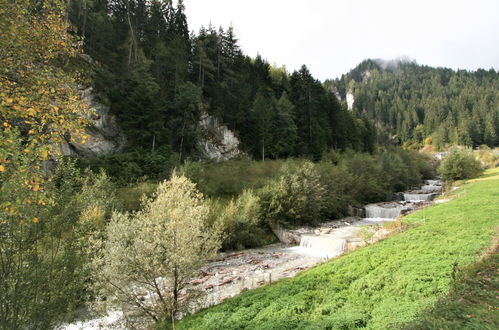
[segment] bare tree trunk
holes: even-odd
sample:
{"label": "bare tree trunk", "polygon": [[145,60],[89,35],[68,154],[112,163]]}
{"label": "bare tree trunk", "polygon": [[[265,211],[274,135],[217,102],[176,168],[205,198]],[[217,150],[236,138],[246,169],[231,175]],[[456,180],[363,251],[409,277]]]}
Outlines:
{"label": "bare tree trunk", "polygon": [[178,281],[178,273],[176,265],[174,268],[174,273],[173,293],[174,299],[173,303],[172,320],[172,326],[174,330],[175,328],[174,324],[175,320],[175,317],[177,310],[179,294]]}
{"label": "bare tree trunk", "polygon": [[199,62],[199,71],[198,78],[198,82],[201,83],[201,79],[202,65],[202,60],[200,55]]}
{"label": "bare tree trunk", "polygon": [[184,116],[184,120],[182,128],[181,137],[180,150],[179,161],[183,160],[182,159],[182,154],[184,138],[185,125],[186,125],[185,121],[185,117]]}
{"label": "bare tree trunk", "polygon": [[134,51],[136,52],[136,42],[135,34],[133,29],[131,20],[130,15],[129,5],[129,1],[127,1],[127,19],[130,31],[130,44],[129,49],[128,64],[131,65],[132,55]]}
{"label": "bare tree trunk", "polygon": [[262,160],[264,163],[265,159],[265,139],[263,136],[262,141]]}
{"label": "bare tree trunk", "polygon": [[86,31],[87,13],[87,2],[85,1],[83,1],[83,7],[84,5],[83,11],[84,9],[83,18],[82,35],[82,36],[84,39]]}
{"label": "bare tree trunk", "polygon": [[177,95],[177,91],[178,75],[178,65],[175,65],[174,83],[174,102],[176,101]]}
{"label": "bare tree trunk", "polygon": [[311,104],[311,99],[310,90],[308,93],[309,104],[308,109],[309,128],[309,141],[311,144],[312,140],[312,136],[311,113],[311,108],[310,110]]}
{"label": "bare tree trunk", "polygon": [[220,47],[218,47],[217,60],[217,80],[220,81],[220,74],[221,58],[221,54]]}

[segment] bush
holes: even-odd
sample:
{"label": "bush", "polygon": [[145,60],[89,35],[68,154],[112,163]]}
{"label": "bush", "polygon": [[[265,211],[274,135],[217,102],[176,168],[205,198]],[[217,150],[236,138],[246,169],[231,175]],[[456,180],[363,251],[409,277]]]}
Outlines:
{"label": "bush", "polygon": [[385,177],[383,177],[381,165],[373,156],[366,154],[351,153],[343,158],[339,165],[342,171],[350,173],[350,185],[349,190],[353,201],[357,204],[364,204],[370,202],[382,201],[387,199],[390,196],[391,192],[390,186]]}
{"label": "bush", "polygon": [[[140,316],[150,317],[156,321],[171,316],[173,320],[182,307],[187,307],[188,303],[196,294],[189,289],[189,282],[207,260],[215,255],[220,247],[220,230],[208,226],[209,207],[193,183],[186,178],[174,175],[170,180],[160,183],[153,197],[143,199],[143,210],[133,213],[114,213],[106,229],[107,239],[99,253],[94,260],[94,287],[99,296],[107,298],[97,302],[105,309],[109,307],[119,307],[131,321],[142,321]],[[144,298],[144,292],[150,292],[149,297]]]}
{"label": "bush", "polygon": [[260,201],[259,197],[255,195],[252,191],[246,190],[239,197],[228,202],[222,210],[214,208],[219,215],[217,220],[225,231],[223,246],[224,250],[240,249],[256,247],[270,243],[272,239],[262,221],[262,217]]}
{"label": "bush", "polygon": [[474,154],[471,151],[465,150],[454,149],[448,154],[442,162],[437,171],[443,176],[444,180],[457,180],[468,179],[473,178],[479,176],[483,172],[483,168],[480,161],[476,159]]}
{"label": "bush", "polygon": [[[280,160],[269,160],[264,162],[254,161],[246,159],[238,159],[218,163],[196,162],[187,161],[180,168],[180,172],[197,184],[199,190],[208,197],[225,198],[231,198],[240,195],[244,190],[251,189],[258,189],[263,187],[267,184],[269,180],[278,177],[284,161]],[[299,163],[303,161],[295,161]]]}
{"label": "bush", "polygon": [[321,182],[321,177],[311,162],[307,162],[295,170],[291,165],[285,166],[282,176],[261,190],[262,206],[265,217],[269,223],[275,223],[280,222],[288,225],[317,224],[324,220],[324,216],[326,204],[326,188]]}
{"label": "bush", "polygon": [[403,191],[407,187],[412,184],[416,184],[421,181],[421,176],[419,172],[414,170],[414,168],[408,167],[399,153],[385,151],[380,155],[379,160],[381,167],[381,174],[385,181],[392,190],[397,191]]}
{"label": "bush", "polygon": [[125,185],[143,177],[147,177],[151,179],[168,179],[173,168],[178,165],[178,154],[174,153],[168,148],[159,148],[153,152],[140,149],[124,152],[110,154],[88,159],[84,159],[80,160],[80,166],[89,168],[95,171],[103,169],[117,182],[121,185]]}
{"label": "bush", "polygon": [[436,169],[438,166],[438,160],[431,155],[427,153],[421,152],[411,152],[409,160],[405,163],[412,166],[420,173],[422,179],[430,179],[434,178],[437,174]]}
{"label": "bush", "polygon": [[68,312],[72,311],[86,299],[86,289],[90,275],[88,266],[92,253],[92,243],[103,229],[106,217],[116,205],[113,186],[105,173],[95,174],[90,172],[82,174],[72,159],[61,159],[44,184],[44,193],[51,197],[50,204],[43,201],[28,201],[22,191],[4,181],[0,197],[0,203],[7,198],[18,198],[25,201],[21,215],[0,212],[0,280],[2,286],[0,293],[0,329],[49,329]]}
{"label": "bush", "polygon": [[326,189],[326,194],[324,212],[324,217],[328,219],[334,219],[346,216],[348,212],[348,206],[355,204],[352,194],[351,188],[354,184],[352,174],[346,167],[332,166],[324,161],[315,166],[320,175],[321,181],[324,185]]}
{"label": "bush", "polygon": [[476,153],[477,158],[488,168],[492,168],[496,167],[499,163],[499,149],[492,149],[485,145],[482,145]]}

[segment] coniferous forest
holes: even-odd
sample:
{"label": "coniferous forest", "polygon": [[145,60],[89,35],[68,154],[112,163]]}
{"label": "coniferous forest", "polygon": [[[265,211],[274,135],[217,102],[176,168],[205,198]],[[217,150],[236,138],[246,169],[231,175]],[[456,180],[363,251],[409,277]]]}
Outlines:
{"label": "coniferous forest", "polygon": [[438,150],[450,145],[462,145],[472,147],[483,145],[494,147],[499,145],[499,73],[492,69],[487,71],[482,69],[472,72],[461,70],[455,71],[445,68],[434,68],[417,64],[407,58],[389,61],[377,60],[366,60],[339,79],[326,81],[325,86],[344,100],[349,92],[354,98],[353,111],[357,116],[365,117],[376,128],[376,143],[394,143],[418,149],[426,144],[432,145]]}
{"label": "coniferous forest", "polygon": [[256,157],[278,158],[303,156],[319,159],[323,152],[330,149],[352,149],[360,151],[372,151],[373,143],[370,125],[363,119],[347,112],[332,93],[328,91],[311,75],[306,66],[291,74],[282,67],[271,66],[263,57],[250,58],[242,53],[232,27],[207,27],[190,35],[182,1],[174,8],[171,1],[115,1],[97,0],[93,1],[72,1],[70,16],[78,35],[84,39],[84,51],[97,63],[91,79],[97,90],[109,99],[112,112],[117,115],[120,125],[129,139],[128,150],[151,151],[153,143],[160,151],[180,153],[183,159],[193,155],[199,135],[198,123],[202,110],[215,116],[238,134],[245,152]]}

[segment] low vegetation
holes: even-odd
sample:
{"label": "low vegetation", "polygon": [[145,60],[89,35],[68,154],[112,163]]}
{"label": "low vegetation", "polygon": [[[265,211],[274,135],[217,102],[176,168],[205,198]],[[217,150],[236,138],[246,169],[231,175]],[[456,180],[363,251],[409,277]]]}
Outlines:
{"label": "low vegetation", "polygon": [[477,150],[476,155],[478,160],[482,163],[484,167],[490,168],[499,167],[499,148],[490,148],[485,145],[483,145]]}
{"label": "low vegetation", "polygon": [[[290,227],[302,225],[311,225],[348,215],[348,206],[390,200],[394,192],[404,190],[421,183],[423,179],[433,178],[436,174],[436,164],[429,155],[395,148],[391,148],[374,154],[360,153],[352,151],[341,152],[335,151],[324,153],[321,162],[313,163],[306,159],[270,160],[263,162],[243,158],[217,163],[187,161],[176,170],[190,179],[211,203],[210,223],[219,222],[225,229],[224,250],[230,250],[256,247],[275,242],[275,238],[270,229],[272,224],[277,223]],[[147,180],[118,188],[117,194],[125,211],[135,211],[140,209],[142,194],[149,196],[155,191],[157,183]]]}
{"label": "low vegetation", "polygon": [[294,278],[280,281],[272,285],[244,293],[221,304],[185,318],[175,327],[182,329],[293,329],[299,328],[316,329],[343,329],[360,328],[377,329],[398,328],[418,318],[421,312],[432,306],[451,290],[457,270],[472,264],[490,243],[495,231],[499,206],[496,201],[497,187],[499,183],[499,169],[488,170],[484,177],[464,185],[452,193],[456,198],[447,203],[434,206],[415,213],[405,218],[404,223],[412,224],[408,230],[378,243],[356,251],[300,274]]}
{"label": "low vegetation", "polygon": [[486,330],[499,328],[499,303],[497,295],[499,288],[499,252],[497,244],[493,250],[477,263],[463,269],[456,273],[456,281],[452,287],[448,295],[443,297],[436,302],[433,308],[423,311],[416,321],[410,323],[403,328],[406,329],[471,329],[476,330],[481,329]]}
{"label": "low vegetation", "polygon": [[449,181],[468,179],[476,177],[482,173],[483,173],[483,167],[481,163],[475,156],[472,151],[468,150],[453,149],[444,159],[437,171],[443,176],[444,180]]}

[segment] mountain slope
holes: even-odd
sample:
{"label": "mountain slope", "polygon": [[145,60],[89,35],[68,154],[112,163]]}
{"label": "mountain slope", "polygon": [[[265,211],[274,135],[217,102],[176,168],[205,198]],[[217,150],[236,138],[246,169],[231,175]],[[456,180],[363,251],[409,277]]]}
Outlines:
{"label": "mountain slope", "polygon": [[349,97],[354,99],[352,112],[370,120],[377,129],[377,143],[395,142],[404,143],[408,146],[421,147],[424,143],[433,145],[437,148],[441,148],[448,144],[458,144],[472,146],[486,144],[491,147],[499,145],[499,74],[492,69],[487,71],[481,69],[471,73],[463,70],[455,71],[445,68],[436,68],[420,65],[407,60],[384,61],[380,60],[366,60],[339,79],[326,81],[325,86],[336,93],[343,101]]}

